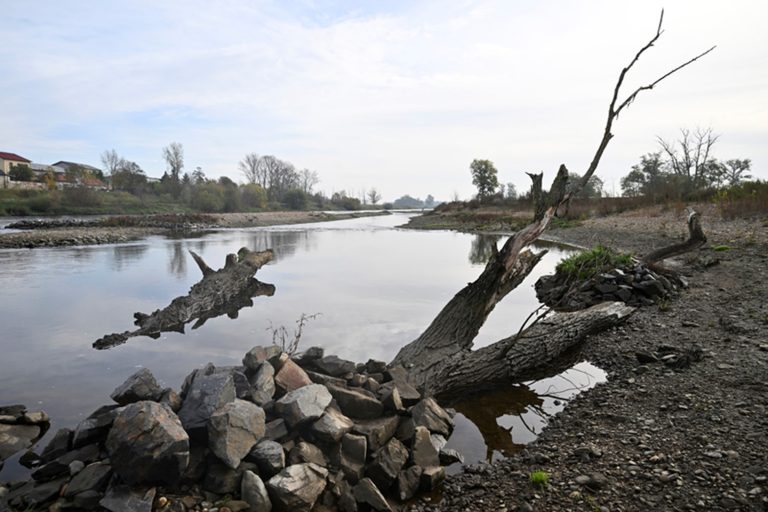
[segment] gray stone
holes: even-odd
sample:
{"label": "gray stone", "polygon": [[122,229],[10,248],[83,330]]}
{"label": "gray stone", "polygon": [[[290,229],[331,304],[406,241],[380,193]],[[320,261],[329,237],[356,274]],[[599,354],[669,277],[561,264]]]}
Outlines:
{"label": "gray stone", "polygon": [[274,380],[276,386],[285,392],[293,391],[312,384],[311,380],[305,371],[291,359],[287,359],[279,370],[275,375]]}
{"label": "gray stone", "polygon": [[365,463],[368,449],[366,438],[363,436],[352,434],[345,434],[342,439],[339,449],[339,465],[349,481],[356,484],[363,476]]}
{"label": "gray stone", "polygon": [[278,510],[301,512],[309,512],[326,487],[326,478],[329,473],[326,469],[311,463],[290,466],[271,478],[266,484],[273,504]]}
{"label": "gray stone", "polygon": [[186,376],[181,388],[180,395],[183,401],[186,397],[188,392],[194,380],[200,377],[211,375],[216,371],[216,367],[212,363],[208,362],[204,367],[193,370],[190,374]]}
{"label": "gray stone", "polygon": [[65,489],[64,494],[65,497],[71,497],[85,491],[102,491],[106,486],[112,473],[112,468],[108,463],[102,462],[96,462],[87,466],[74,476]]}
{"label": "gray stone", "polygon": [[69,475],[74,476],[80,472],[85,468],[85,463],[81,461],[77,460],[75,460],[69,464]]}
{"label": "gray stone", "polygon": [[253,347],[250,351],[246,353],[242,361],[246,369],[255,372],[258,370],[262,363],[278,357],[282,354],[282,349],[274,344],[266,347],[260,346]]}
{"label": "gray stone", "polygon": [[34,425],[0,424],[0,461],[3,461],[17,452],[25,449],[31,446],[41,433],[41,427]]}
{"label": "gray stone", "polygon": [[171,408],[176,414],[181,408],[182,404],[182,400],[179,394],[175,392],[172,388],[166,388],[163,392],[159,401],[162,404],[164,404]]}
{"label": "gray stone", "polygon": [[148,488],[142,488],[132,487],[125,485],[111,485],[103,499],[100,500],[99,505],[112,512],[151,512],[156,490],[154,487]]}
{"label": "gray stone", "polygon": [[236,470],[230,467],[215,457],[209,457],[202,485],[203,489],[209,492],[220,495],[227,494],[232,494],[240,490],[242,477],[245,471],[258,471],[257,465],[252,463],[246,462],[241,463]]}
{"label": "gray stone", "polygon": [[73,448],[79,448],[95,442],[102,442],[107,435],[117,415],[122,409],[118,405],[101,406],[84,420],[79,423],[75,429],[73,436],[72,445]]}
{"label": "gray stone", "polygon": [[36,469],[32,474],[33,478],[38,481],[49,480],[63,474],[69,473],[69,465],[76,460],[85,463],[96,461],[99,457],[99,445],[95,443],[68,452]]}
{"label": "gray stone", "polygon": [[414,497],[420,488],[421,475],[423,470],[420,466],[414,465],[400,472],[396,481],[395,492],[398,498],[402,501],[407,501]]}
{"label": "gray stone", "polygon": [[250,379],[250,384],[251,388],[250,393],[253,401],[258,405],[262,405],[271,400],[274,396],[276,389],[274,378],[275,372],[271,364],[264,362]]}
{"label": "gray stone", "polygon": [[194,378],[188,389],[182,406],[178,414],[182,424],[187,431],[207,428],[208,421],[214,412],[227,403],[233,402],[236,397],[234,383],[232,376],[225,373],[220,374],[200,375]]}
{"label": "gray stone", "polygon": [[399,394],[398,388],[395,385],[393,388],[387,389],[380,394],[382,403],[386,411],[401,413],[405,411],[405,408]]}
{"label": "gray stone", "polygon": [[311,384],[295,390],[288,393],[275,403],[275,410],[287,423],[291,427],[311,421],[319,419],[333,398],[326,387],[318,384]]}
{"label": "gray stone", "polygon": [[353,493],[357,502],[365,504],[373,510],[377,512],[391,512],[391,508],[384,497],[371,479],[367,478],[363,478],[353,489]]}
{"label": "gray stone", "polygon": [[368,466],[365,473],[376,485],[380,490],[385,491],[389,489],[408,460],[408,450],[397,438],[392,438],[387,444],[376,452],[373,461]]}
{"label": "gray stone", "polygon": [[415,432],[412,444],[412,450],[411,455],[413,463],[424,468],[432,466],[439,466],[439,456],[438,452],[433,445],[430,438],[430,434],[426,427],[421,426],[417,426]]}
{"label": "gray stone", "polygon": [[416,425],[411,417],[403,417],[400,421],[396,431],[395,436],[400,440],[409,445],[412,443],[415,432]]}
{"label": "gray stone", "polygon": [[116,418],[107,438],[106,447],[115,470],[126,483],[133,485],[144,483],[162,483],[173,484],[181,477],[189,461],[189,438],[177,416],[166,406],[150,401],[142,401],[127,406]]}
{"label": "gray stone", "polygon": [[282,445],[274,441],[266,440],[262,440],[252,449],[246,457],[247,461],[257,464],[260,473],[269,477],[273,476],[283,470],[286,464],[286,457]]}
{"label": "gray stone", "polygon": [[430,432],[440,434],[449,437],[453,429],[453,421],[449,414],[431,398],[426,398],[422,400],[411,409],[411,414],[416,426],[425,426]]}
{"label": "gray stone", "polygon": [[444,467],[440,466],[424,467],[420,479],[420,486],[421,490],[428,492],[435,490],[445,479],[446,475]]}
{"label": "gray stone", "polygon": [[316,446],[310,443],[303,441],[299,441],[289,453],[287,461],[288,465],[303,463],[313,463],[323,467],[327,467],[328,463],[322,451]]}
{"label": "gray stone", "polygon": [[380,401],[368,395],[361,390],[338,387],[339,386],[328,385],[328,389],[343,413],[351,418],[362,419],[372,419],[380,417],[383,412],[383,406]]}
{"label": "gray stone", "polygon": [[348,373],[355,371],[356,366],[354,362],[342,359],[334,355],[329,355],[314,361],[314,364],[321,372],[334,377],[340,377]]}
{"label": "gray stone", "polygon": [[463,464],[464,460],[463,455],[454,449],[446,448],[442,448],[439,452],[439,459],[441,465],[448,466],[452,464],[457,463]]}
{"label": "gray stone", "polygon": [[49,462],[59,457],[69,451],[72,446],[73,430],[66,428],[62,428],[57,431],[41,453],[40,460],[43,464]]}
{"label": "gray stone", "polygon": [[103,495],[101,492],[95,491],[85,491],[76,495],[72,499],[72,503],[75,508],[79,510],[93,510],[97,508]]}
{"label": "gray stone", "polygon": [[260,477],[252,471],[245,471],[242,476],[241,485],[241,496],[244,501],[248,503],[250,512],[270,512],[273,508],[266,488]]}
{"label": "gray stone", "polygon": [[383,373],[387,371],[387,366],[385,362],[371,359],[369,359],[365,364],[365,370],[368,374]]}
{"label": "gray stone", "polygon": [[285,421],[281,418],[279,418],[265,424],[265,433],[264,435],[265,439],[276,441],[288,435],[287,427]]}
{"label": "gray stone", "polygon": [[146,368],[142,368],[131,376],[122,384],[115,389],[110,396],[115,402],[122,406],[145,400],[158,401],[161,397],[163,392],[150,370]]}
{"label": "gray stone", "polygon": [[313,383],[325,385],[335,385],[343,388],[346,384],[345,380],[309,370],[304,370],[310,379]]}
{"label": "gray stone", "polygon": [[344,415],[339,411],[333,407],[329,407],[322,416],[311,425],[310,430],[312,434],[322,441],[330,443],[338,443],[344,435],[350,431],[354,425],[353,421]]}
{"label": "gray stone", "polygon": [[399,416],[388,416],[372,420],[360,421],[356,421],[351,432],[365,436],[369,450],[373,452],[385,445],[394,435],[398,428],[400,421]]}
{"label": "gray stone", "polygon": [[66,481],[66,478],[42,483],[40,482],[30,482],[10,492],[7,497],[7,501],[12,505],[20,505],[23,503],[26,507],[20,507],[20,510],[40,510],[44,508],[41,505],[59,496],[62,487]]}
{"label": "gray stone", "polygon": [[265,415],[264,410],[248,401],[237,399],[224,405],[212,414],[208,426],[208,444],[211,451],[231,468],[236,468],[257,442],[265,435]]}
{"label": "gray stone", "polygon": [[391,389],[397,389],[401,400],[404,406],[409,407],[418,403],[422,398],[420,393],[409,383],[405,381],[390,381],[392,382],[387,382],[381,385],[378,392],[380,397]]}

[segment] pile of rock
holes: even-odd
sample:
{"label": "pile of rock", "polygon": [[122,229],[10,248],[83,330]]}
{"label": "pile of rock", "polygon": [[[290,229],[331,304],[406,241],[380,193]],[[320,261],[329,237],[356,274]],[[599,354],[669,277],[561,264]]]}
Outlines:
{"label": "pile of rock", "polygon": [[681,288],[688,287],[682,276],[662,275],[640,263],[624,267],[612,269],[580,282],[574,282],[571,276],[561,273],[541,277],[535,284],[535,288],[538,300],[558,311],[577,311],[603,302],[620,301],[635,307],[651,305],[678,292]]}
{"label": "pile of rock", "polygon": [[292,359],[275,346],[252,348],[245,356],[241,367],[219,367],[209,364],[189,374],[179,393],[160,387],[148,369],[138,371],[110,395],[116,404],[101,407],[73,429],[60,429],[40,455],[25,457],[33,465],[32,480],[9,487],[4,500],[14,507],[40,507],[52,503],[57,510],[168,511],[202,510],[211,508],[260,511],[359,510],[391,511],[395,503],[410,500],[419,490],[434,490],[446,476],[443,465],[457,461],[461,456],[443,447],[453,428],[452,417],[431,398],[424,398],[409,384],[406,370],[371,360],[361,365],[325,354],[315,347]]}
{"label": "pile of rock", "polygon": [[50,425],[48,416],[42,411],[33,412],[27,411],[26,407],[22,405],[0,406],[0,469],[2,469],[5,460],[15,453],[28,448],[44,435]]}

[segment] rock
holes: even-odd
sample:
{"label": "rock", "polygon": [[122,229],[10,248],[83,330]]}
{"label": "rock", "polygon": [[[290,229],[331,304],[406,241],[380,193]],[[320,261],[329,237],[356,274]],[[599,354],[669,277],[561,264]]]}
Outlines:
{"label": "rock", "polygon": [[79,448],[95,442],[102,442],[108,433],[113,423],[115,418],[120,411],[120,407],[116,405],[110,405],[101,407],[95,411],[87,418],[79,423],[75,429],[73,436],[72,444],[73,448]]}
{"label": "rock", "polygon": [[48,415],[43,411],[36,411],[32,412],[24,412],[20,422],[24,424],[39,425],[46,425],[50,423],[50,419]]}
{"label": "rock", "polygon": [[299,359],[303,365],[304,364],[320,359],[324,356],[324,348],[315,346],[309,348],[303,352],[299,355]]}
{"label": "rock", "polygon": [[303,463],[310,463],[310,462],[322,467],[327,467],[328,464],[326,459],[321,450],[316,446],[310,443],[303,441],[301,441],[291,450],[288,456],[288,465]]}
{"label": "rock", "polygon": [[80,461],[84,463],[89,463],[95,461],[99,458],[99,445],[95,443],[81,448],[70,451],[38,468],[32,473],[32,477],[37,481],[49,480],[63,474],[69,473],[69,465],[75,461]]}
{"label": "rock", "polygon": [[380,490],[385,491],[389,489],[395,480],[408,459],[408,450],[397,438],[392,438],[387,444],[376,452],[373,461],[368,466],[365,473],[376,485]]}
{"label": "rock", "polygon": [[311,463],[290,466],[271,478],[267,483],[267,487],[274,506],[279,510],[302,512],[309,512],[325,488],[328,471],[324,468]]}
{"label": "rock", "polygon": [[41,453],[40,460],[43,464],[49,462],[61,456],[71,449],[72,444],[73,432],[71,429],[63,428],[57,431]]}
{"label": "rock", "polygon": [[600,473],[592,473],[588,475],[580,475],[575,478],[575,482],[580,485],[588,488],[594,491],[601,489],[607,486],[607,478]]}
{"label": "rock", "polygon": [[301,424],[320,418],[332,399],[331,395],[326,387],[318,384],[310,384],[289,392],[275,403],[275,410],[286,422],[291,428]]}
{"label": "rock", "polygon": [[115,389],[110,396],[116,403],[122,406],[145,400],[158,401],[162,396],[163,392],[150,370],[146,368],[142,368],[131,376],[122,384]]}
{"label": "rock", "polygon": [[190,374],[186,376],[181,388],[180,395],[183,401],[186,397],[188,392],[194,380],[200,377],[211,375],[215,372],[216,368],[213,364],[209,362],[204,367],[193,370]]}
{"label": "rock", "polygon": [[163,392],[159,401],[162,404],[164,404],[171,408],[172,411],[176,413],[181,409],[182,404],[182,400],[178,393],[177,393],[171,388],[166,388]]}
{"label": "rock", "polygon": [[421,490],[428,492],[435,490],[445,479],[446,474],[445,472],[445,468],[441,466],[424,467],[420,479],[420,486]]}
{"label": "rock", "polygon": [[91,510],[95,509],[99,506],[99,502],[102,498],[103,494],[97,491],[85,491],[75,495],[72,499],[72,505],[79,510]]}
{"label": "rock", "polygon": [[651,353],[645,352],[636,352],[635,355],[639,363],[644,364],[648,364],[655,363],[659,361],[657,357]]}
{"label": "rock", "polygon": [[300,366],[290,359],[287,359],[274,378],[275,385],[285,392],[293,391],[312,384],[311,380],[307,374]]}
{"label": "rock", "polygon": [[416,426],[412,447],[411,457],[414,464],[421,466],[423,468],[440,465],[439,458],[439,454],[431,442],[429,430],[425,427],[421,426]]}
{"label": "rock", "polygon": [[264,435],[265,431],[265,415],[264,410],[248,401],[237,399],[224,405],[211,415],[208,427],[208,445],[212,452],[230,467],[234,469]]}
{"label": "rock", "polygon": [[108,463],[102,462],[96,462],[87,466],[74,476],[65,489],[64,494],[65,497],[70,497],[86,491],[102,491],[106,486],[112,473],[112,468]]}
{"label": "rock", "polygon": [[258,368],[253,377],[249,380],[251,388],[250,393],[253,401],[258,405],[262,405],[271,400],[274,396],[276,389],[274,378],[275,372],[271,364],[265,362]]}
{"label": "rock", "polygon": [[385,410],[390,412],[401,413],[405,411],[405,408],[403,404],[397,387],[394,386],[380,393],[382,403]]}
{"label": "rock", "polygon": [[288,435],[288,431],[285,422],[282,418],[279,418],[265,424],[265,431],[264,438],[271,440],[276,441]]}
{"label": "rock", "polygon": [[405,381],[393,381],[382,384],[379,390],[379,395],[381,396],[390,389],[397,389],[401,400],[404,406],[409,407],[417,404],[422,398],[420,393],[409,383]]}
{"label": "rock", "polygon": [[250,507],[248,503],[242,500],[228,500],[222,504],[219,510],[221,512],[226,512],[227,510],[230,512],[241,512],[245,510],[249,510]]}
{"label": "rock", "polygon": [[330,355],[321,358],[314,361],[314,365],[322,372],[333,377],[340,377],[351,372],[355,372],[356,366],[354,362],[342,359],[334,355]]}
{"label": "rock", "polygon": [[350,431],[354,425],[353,421],[333,407],[329,407],[322,416],[311,425],[310,430],[312,434],[322,441],[330,443],[338,443],[344,435]]}
{"label": "rock", "polygon": [[463,464],[464,460],[463,455],[455,449],[446,448],[442,448],[439,452],[439,456],[440,464],[444,466],[448,466],[452,464],[457,463]]}
{"label": "rock", "polygon": [[372,419],[380,417],[383,412],[383,406],[380,401],[366,394],[362,390],[337,387],[339,386],[328,385],[328,389],[340,408],[341,412],[352,418],[361,419]]}
{"label": "rock", "polygon": [[148,488],[138,488],[120,484],[121,485],[111,485],[103,499],[99,500],[99,505],[112,512],[151,512],[156,490],[154,487]]}
{"label": "rock", "polygon": [[416,426],[425,426],[430,432],[440,434],[449,437],[453,429],[453,422],[449,414],[431,398],[425,398],[411,409],[411,414]]}
{"label": "rock", "polygon": [[282,354],[282,349],[274,344],[266,347],[259,346],[253,347],[250,351],[246,353],[242,361],[247,370],[255,372],[259,369],[262,363],[278,357]]}
{"label": "rock", "polygon": [[76,460],[69,464],[69,475],[74,476],[80,472],[85,468],[85,463],[81,462],[83,461]]}
{"label": "rock", "polygon": [[166,406],[150,401],[142,401],[127,406],[117,417],[107,439],[106,446],[114,469],[127,484],[134,485],[144,483],[162,483],[173,484],[181,477],[189,461],[189,438],[177,416]]}
{"label": "rock", "polygon": [[258,470],[256,464],[244,462],[237,468],[233,469],[216,457],[209,457],[202,485],[203,489],[209,492],[221,495],[235,493],[240,489],[241,485],[242,474],[247,470],[254,471]]}
{"label": "rock", "polygon": [[353,489],[353,493],[356,501],[367,505],[373,510],[379,512],[390,512],[392,510],[384,497],[371,479],[367,478],[363,478]]}
{"label": "rock", "polygon": [[650,298],[660,297],[665,295],[666,291],[663,285],[658,281],[651,279],[632,283],[633,288],[638,290]]}
{"label": "rock", "polygon": [[234,367],[232,368],[227,368],[225,371],[229,373],[232,377],[235,388],[235,397],[242,400],[251,400],[251,385],[249,381],[241,367]]}
{"label": "rock", "polygon": [[398,428],[400,421],[399,416],[388,416],[372,420],[362,421],[356,421],[351,432],[365,436],[368,448],[372,452],[377,450],[386,444],[394,435]]}
{"label": "rock", "polygon": [[387,371],[387,366],[385,362],[371,359],[369,359],[365,364],[365,371],[369,374],[383,373]]}
{"label": "rock", "polygon": [[278,442],[267,440],[262,440],[252,449],[246,457],[246,460],[257,464],[259,471],[264,475],[271,477],[284,469],[286,464],[286,457],[282,446]]}
{"label": "rock", "polygon": [[234,401],[236,397],[234,383],[232,376],[225,373],[201,375],[196,376],[189,387],[178,415],[185,430],[190,431],[200,429],[205,429],[212,414],[221,407],[226,404]]}
{"label": "rock", "polygon": [[[41,505],[59,496],[62,487],[67,480],[64,478],[42,483],[40,482],[30,482],[9,492],[6,501],[12,505],[24,503],[25,507],[20,508],[20,510],[39,510],[43,509]],[[4,505],[1,501],[0,505]]]}
{"label": "rock", "polygon": [[415,432],[416,425],[411,417],[402,417],[397,428],[395,435],[397,438],[408,445],[412,444],[413,439]]}
{"label": "rock", "polygon": [[339,454],[339,465],[347,478],[353,483],[357,482],[363,477],[364,467],[367,455],[368,448],[366,438],[363,436],[352,434],[345,434],[342,438]]}
{"label": "rock", "polygon": [[397,497],[402,501],[407,501],[414,497],[420,488],[421,475],[423,471],[422,466],[414,465],[400,472],[397,478],[395,490]]}
{"label": "rock", "polygon": [[243,473],[241,484],[241,496],[244,501],[248,503],[251,512],[270,512],[272,509],[272,504],[268,495],[266,487],[260,477],[250,470]]}
{"label": "rock", "polygon": [[320,373],[309,370],[305,370],[310,379],[314,383],[321,384],[326,386],[329,385],[333,385],[343,387],[346,385],[346,380],[334,377],[333,377]]}
{"label": "rock", "polygon": [[0,424],[0,462],[6,459],[14,454],[31,446],[34,442],[41,434],[41,427],[34,425]]}

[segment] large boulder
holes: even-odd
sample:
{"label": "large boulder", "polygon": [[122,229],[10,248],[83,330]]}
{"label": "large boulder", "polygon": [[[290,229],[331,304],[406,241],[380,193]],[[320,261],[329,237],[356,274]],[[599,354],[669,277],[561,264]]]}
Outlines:
{"label": "large boulder", "polygon": [[391,512],[391,508],[384,497],[371,479],[367,478],[363,478],[353,489],[354,498],[357,502],[368,506],[372,510],[378,512]]}
{"label": "large boulder", "polygon": [[72,444],[73,448],[79,448],[95,442],[102,442],[107,435],[117,414],[122,410],[118,405],[108,405],[99,408],[76,426],[73,436]]}
{"label": "large boulder", "polygon": [[380,417],[383,412],[383,407],[382,403],[362,390],[356,389],[345,388],[332,385],[328,385],[328,389],[343,413],[351,418],[362,419],[372,419]]}
{"label": "large boulder", "polygon": [[354,422],[333,407],[329,407],[322,416],[311,425],[310,432],[320,440],[329,443],[338,443],[344,435],[350,431],[354,425]]}
{"label": "large boulder", "polygon": [[309,512],[325,488],[328,471],[324,468],[311,463],[291,465],[273,477],[266,483],[272,502],[276,509],[283,511],[300,512]]}
{"label": "large boulder", "polygon": [[108,463],[102,462],[95,462],[85,467],[83,470],[76,474],[66,487],[64,494],[65,497],[71,497],[84,492],[91,491],[101,491],[106,487],[112,472],[112,468]]}
{"label": "large boulder", "polygon": [[327,467],[328,463],[322,451],[316,445],[304,441],[300,441],[291,449],[287,460],[289,465],[304,463],[313,463],[323,467]]}
{"label": "large boulder", "polygon": [[274,344],[266,347],[260,346],[254,347],[246,353],[242,361],[245,368],[251,372],[256,372],[264,362],[277,358],[282,354],[282,349]]}
{"label": "large boulder", "polygon": [[236,468],[251,449],[265,434],[265,414],[262,408],[243,400],[235,399],[234,401],[226,404],[213,413],[208,424],[208,442],[210,450],[231,468]]}
{"label": "large boulder", "polygon": [[246,457],[246,460],[256,464],[261,474],[271,477],[284,469],[286,464],[286,459],[284,450],[281,444],[270,440],[262,440],[252,449]]}
{"label": "large boulder", "polygon": [[314,361],[314,365],[321,371],[326,374],[335,377],[340,377],[355,371],[356,365],[354,362],[342,359],[334,355],[330,355],[321,358]]}
{"label": "large boulder", "polygon": [[252,471],[245,471],[242,476],[241,485],[241,494],[242,500],[248,503],[250,512],[270,512],[272,509],[272,504],[265,486],[260,477]]}
{"label": "large boulder", "polygon": [[430,432],[445,435],[443,436],[449,437],[453,429],[453,421],[449,414],[441,407],[437,403],[433,398],[426,398],[422,400],[411,409],[411,414],[416,426],[422,426],[427,428]]}
{"label": "large boulder", "polygon": [[431,441],[429,430],[425,427],[417,426],[415,430],[415,434],[413,439],[411,456],[414,464],[418,465],[424,468],[432,466],[440,466],[439,453]]}
{"label": "large boulder", "polygon": [[117,416],[107,438],[106,446],[113,467],[122,480],[131,485],[146,483],[160,483],[173,484],[181,477],[189,461],[189,438],[177,416],[166,406],[148,400],[129,405]]}
{"label": "large boulder", "polygon": [[347,478],[351,483],[356,483],[363,477],[364,467],[366,460],[368,449],[366,438],[363,436],[352,434],[345,434],[342,439],[339,449],[339,465]]}
{"label": "large boulder", "polygon": [[120,405],[126,405],[136,402],[145,400],[158,401],[162,396],[163,390],[158,384],[150,370],[146,368],[142,368],[131,376],[122,384],[115,389],[110,396],[114,401]]}
{"label": "large boulder", "polygon": [[194,377],[186,392],[183,404],[178,414],[182,424],[187,431],[199,429],[205,429],[212,414],[221,407],[227,403],[233,402],[236,398],[234,382],[232,376],[227,373],[216,373],[208,375],[198,375]]}
{"label": "large boulder", "polygon": [[303,387],[313,383],[312,381],[304,370],[296,363],[292,359],[287,359],[277,372],[274,378],[275,385],[285,392],[289,392]]}
{"label": "large boulder", "polygon": [[352,432],[362,435],[367,439],[368,450],[372,452],[377,450],[386,444],[394,435],[397,430],[401,419],[397,416],[388,416],[372,420],[360,421],[355,422]]}
{"label": "large boulder", "polygon": [[291,428],[301,424],[320,418],[331,401],[333,397],[325,386],[317,384],[310,384],[289,392],[275,403],[275,410],[286,422]]}
{"label": "large boulder", "polygon": [[265,361],[258,369],[255,373],[249,380],[251,388],[250,393],[252,400],[258,405],[262,405],[271,400],[275,394],[276,388],[274,379],[275,373],[273,366]]}
{"label": "large boulder", "polygon": [[408,459],[409,454],[408,450],[398,439],[392,438],[387,444],[376,452],[373,462],[366,468],[366,476],[370,478],[376,485],[378,489],[385,491],[390,488]]}

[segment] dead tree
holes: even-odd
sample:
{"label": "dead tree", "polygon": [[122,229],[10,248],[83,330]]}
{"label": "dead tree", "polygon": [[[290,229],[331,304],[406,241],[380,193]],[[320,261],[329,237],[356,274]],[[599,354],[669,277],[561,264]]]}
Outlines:
{"label": "dead tree", "polygon": [[562,164],[549,191],[542,190],[542,174],[532,175],[535,209],[533,222],[508,238],[500,250],[495,250],[480,276],[454,296],[420,336],[400,350],[392,363],[408,366],[415,384],[433,395],[448,394],[466,387],[476,388],[491,386],[498,382],[524,378],[525,373],[541,367],[564,351],[578,343],[588,334],[622,321],[632,310],[622,304],[602,304],[581,312],[560,315],[538,323],[520,336],[509,337],[477,351],[471,350],[474,339],[495,305],[522,282],[545,253],[535,254],[526,248],[537,240],[560,210],[566,209],[571,198],[583,188],[595,172],[603,154],[613,136],[613,124],[624,110],[630,106],[641,92],[652,89],[661,81],[712,51],[713,47],[671,70],[652,82],[637,88],[623,100],[619,100],[620,89],[628,72],[645,52],[654,45],[662,33],[663,10],[656,33],[621,72],[615,85],[602,137],[588,169],[574,187],[567,190],[568,171]]}
{"label": "dead tree", "polygon": [[227,255],[224,268],[216,271],[210,268],[200,256],[192,251],[190,253],[203,274],[203,278],[199,282],[192,286],[188,295],[176,298],[166,307],[151,314],[134,313],[135,323],[139,328],[133,331],[128,331],[106,335],[92,344],[95,349],[107,349],[123,343],[132,337],[140,336],[159,337],[162,332],[184,332],[185,325],[196,319],[193,329],[200,327],[210,318],[226,314],[231,318],[237,318],[239,310],[253,305],[252,298],[256,296],[273,296],[275,289],[273,285],[260,282],[253,277],[260,268],[274,258],[272,250],[254,252],[242,247],[237,253]]}

